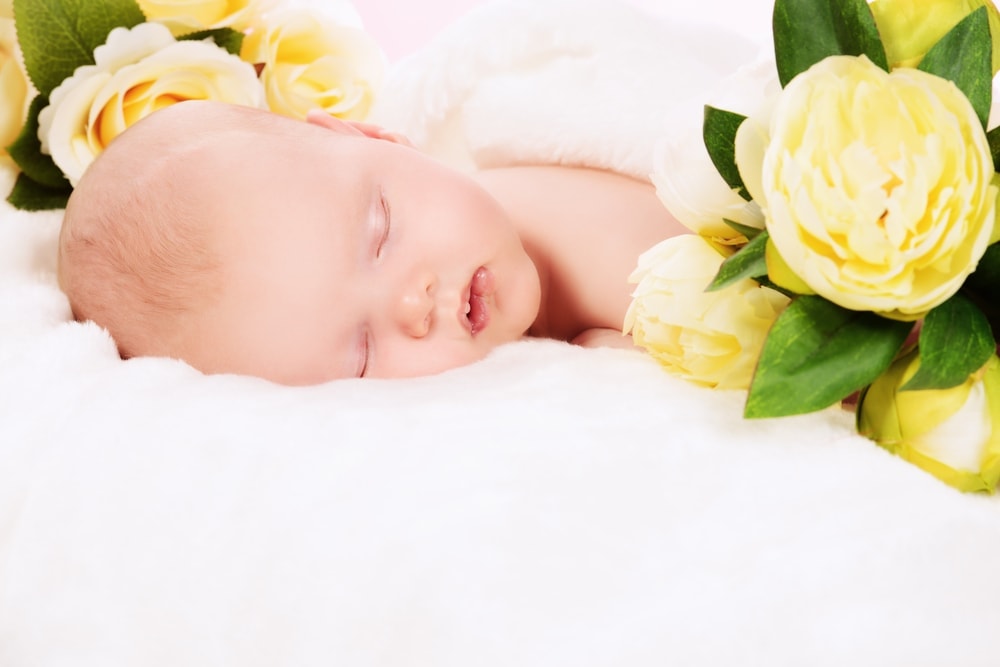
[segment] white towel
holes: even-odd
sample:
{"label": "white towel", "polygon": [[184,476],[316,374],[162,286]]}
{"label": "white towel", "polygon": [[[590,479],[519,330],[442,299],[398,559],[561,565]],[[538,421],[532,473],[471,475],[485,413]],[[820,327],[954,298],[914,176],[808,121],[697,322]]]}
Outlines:
{"label": "white towel", "polygon": [[[434,377],[395,381],[348,381],[291,389],[248,378],[203,375],[166,358],[120,361],[108,336],[94,325],[73,323],[53,278],[58,215],[0,211],[0,664],[5,667],[231,665],[469,666],[856,665],[996,665],[1000,610],[1000,505],[995,498],[962,495],[854,434],[849,414],[838,409],[782,420],[743,421],[741,392],[711,392],[672,378],[639,352],[582,349],[549,340],[504,346],[481,363]],[[392,80],[404,82],[379,113],[427,148],[465,165],[544,159],[608,166],[637,175],[649,169],[654,127],[678,104],[689,110],[732,62],[712,62],[706,29],[666,25],[606,3],[515,3],[474,13],[398,70]]]}

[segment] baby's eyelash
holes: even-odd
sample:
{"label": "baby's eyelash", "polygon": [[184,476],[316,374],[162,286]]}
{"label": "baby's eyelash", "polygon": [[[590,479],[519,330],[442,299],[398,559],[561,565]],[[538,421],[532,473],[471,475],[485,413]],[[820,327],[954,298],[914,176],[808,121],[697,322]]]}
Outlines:
{"label": "baby's eyelash", "polygon": [[382,233],[377,246],[376,257],[380,257],[384,246],[389,236],[391,228],[391,209],[387,199],[383,190],[380,189],[380,205],[382,209],[383,219],[383,226]]}

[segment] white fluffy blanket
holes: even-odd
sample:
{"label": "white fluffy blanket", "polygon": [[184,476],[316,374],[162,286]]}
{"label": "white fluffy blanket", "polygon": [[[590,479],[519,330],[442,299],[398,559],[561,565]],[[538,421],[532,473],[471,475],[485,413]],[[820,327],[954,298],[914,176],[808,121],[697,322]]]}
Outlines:
{"label": "white fluffy blanket", "polygon": [[[73,323],[53,277],[59,215],[22,213],[0,210],[0,666],[433,665],[631,665],[996,665],[1000,659],[1000,500],[959,494],[853,433],[850,415],[835,409],[799,418],[743,422],[741,393],[706,391],[669,376],[642,354],[534,341],[507,346],[479,364],[433,377],[401,381],[346,381],[308,388],[284,388],[249,378],[203,375],[166,358],[120,361],[108,336],[93,325]],[[388,124],[408,130],[421,145],[462,165],[553,159],[648,173],[655,136],[736,63],[753,56],[753,47],[732,37],[717,58],[706,47],[710,30],[660,23],[626,9],[577,1],[549,7],[531,1],[479,11],[397,69],[381,115]]]}

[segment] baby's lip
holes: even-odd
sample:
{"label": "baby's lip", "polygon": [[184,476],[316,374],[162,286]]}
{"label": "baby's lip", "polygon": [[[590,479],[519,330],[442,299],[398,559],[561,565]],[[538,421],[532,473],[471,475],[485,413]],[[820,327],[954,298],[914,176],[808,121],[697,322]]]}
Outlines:
{"label": "baby's lip", "polygon": [[462,304],[462,311],[459,318],[470,332],[474,336],[487,327],[490,321],[489,298],[495,293],[495,278],[490,270],[485,267],[479,267],[474,273],[465,291],[465,297]]}

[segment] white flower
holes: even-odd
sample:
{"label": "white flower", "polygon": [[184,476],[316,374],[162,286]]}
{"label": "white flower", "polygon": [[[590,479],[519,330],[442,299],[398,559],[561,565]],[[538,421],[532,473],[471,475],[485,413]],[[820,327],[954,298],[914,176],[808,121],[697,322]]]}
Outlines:
{"label": "white flower", "polygon": [[196,99],[213,100],[258,107],[262,105],[262,91],[252,66],[210,42],[176,41],[165,26],[155,23],[143,23],[131,29],[117,28],[110,33],[107,42],[95,50],[96,64],[80,67],[51,93],[49,105],[39,115],[39,135],[43,151],[48,153],[74,186],[90,163],[111,141],[128,127],[156,110],[183,100]]}
{"label": "white flower", "polygon": [[[667,122],[671,133],[657,143],[654,154],[654,172],[650,175],[659,199],[675,218],[693,232],[721,243],[743,240],[740,234],[724,223],[723,218],[754,228],[764,228],[764,218],[757,203],[744,200],[723,180],[711,160],[703,141],[701,108],[696,114],[687,109]],[[739,69],[720,84],[709,100],[710,106],[743,115],[758,122],[766,122],[776,95],[780,90],[772,61],[760,61]]]}

